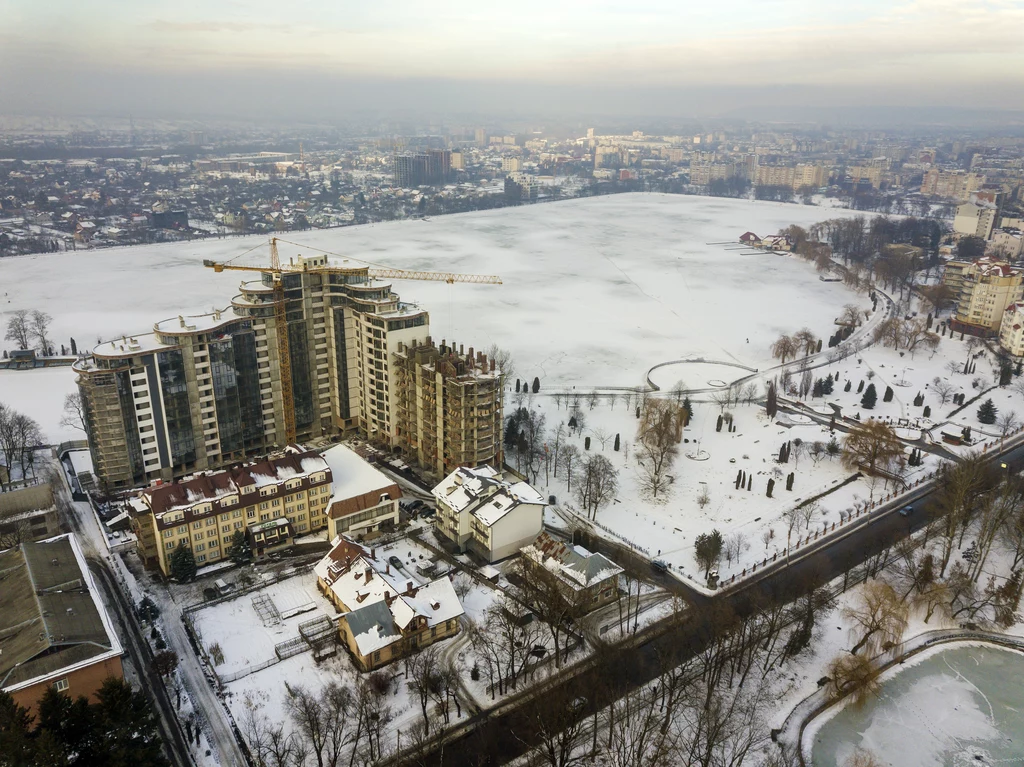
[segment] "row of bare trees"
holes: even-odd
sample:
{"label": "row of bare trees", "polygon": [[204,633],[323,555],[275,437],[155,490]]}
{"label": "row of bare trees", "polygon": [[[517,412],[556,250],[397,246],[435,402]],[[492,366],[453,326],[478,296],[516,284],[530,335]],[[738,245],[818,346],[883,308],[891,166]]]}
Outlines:
{"label": "row of bare trees", "polygon": [[13,341],[20,350],[27,350],[34,347],[40,349],[43,355],[52,354],[52,341],[49,334],[49,329],[53,318],[47,313],[37,310],[31,311],[22,309],[11,312],[8,321],[5,334],[5,340]]}
{"label": "row of bare trees", "polygon": [[[770,743],[768,720],[775,713],[773,692],[778,671],[808,644],[822,615],[835,606],[827,591],[809,586],[804,594],[789,606],[762,599],[745,619],[723,606],[712,607],[703,630],[703,649],[688,659],[676,657],[677,648],[663,649],[655,662],[664,670],[657,678],[622,695],[614,674],[589,676],[587,685],[570,693],[546,692],[526,705],[531,727],[539,742],[527,756],[527,764],[560,767],[597,763],[662,767],[683,764],[705,767],[739,767],[743,764],[790,765],[794,763]],[[617,667],[618,654],[629,651],[599,641],[595,650],[597,662],[610,669]]]}
{"label": "row of bare trees", "polygon": [[23,482],[35,471],[35,454],[37,447],[43,443],[42,433],[37,422],[28,416],[0,403],[0,490],[10,490],[15,486],[14,473],[15,465],[19,470]]}
{"label": "row of bare trees", "polygon": [[277,721],[264,714],[258,706],[249,706],[241,720],[241,729],[256,767],[345,767],[376,765],[398,745],[392,741],[389,725],[395,718],[386,698],[391,682],[385,673],[379,672],[368,678],[359,678],[351,687],[332,680],[315,689],[285,683],[285,705],[289,721]]}

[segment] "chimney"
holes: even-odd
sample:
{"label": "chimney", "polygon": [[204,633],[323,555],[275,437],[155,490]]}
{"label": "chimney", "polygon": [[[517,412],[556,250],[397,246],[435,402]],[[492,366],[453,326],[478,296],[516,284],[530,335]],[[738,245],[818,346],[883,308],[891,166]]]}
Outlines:
{"label": "chimney", "polygon": [[371,568],[367,568],[365,571],[365,581],[366,583],[370,582],[370,581],[372,577],[372,572],[373,572]]}
{"label": "chimney", "polygon": [[185,326],[184,316],[180,315],[178,317],[180,327],[184,328]]}
{"label": "chimney", "polygon": [[406,590],[406,594],[410,596],[414,595],[413,585],[413,581],[408,581],[407,584]]}
{"label": "chimney", "polygon": [[473,347],[469,347],[468,353],[467,360],[472,363],[472,360],[473,362],[475,356]]}
{"label": "chimney", "polygon": [[371,552],[370,553],[371,559],[375,559],[375,548],[371,548]]}
{"label": "chimney", "polygon": [[465,345],[461,344],[459,346],[459,355],[462,356],[464,355],[464,346]]}
{"label": "chimney", "polygon": [[492,373],[495,372],[496,366],[495,360],[492,358],[490,361],[490,370]]}

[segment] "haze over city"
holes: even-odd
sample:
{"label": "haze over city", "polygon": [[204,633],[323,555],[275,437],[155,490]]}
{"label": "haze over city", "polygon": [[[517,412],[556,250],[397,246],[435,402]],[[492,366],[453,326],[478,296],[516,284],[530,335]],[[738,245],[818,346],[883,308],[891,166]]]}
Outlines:
{"label": "haze over city", "polygon": [[293,2],[190,1],[170,5],[114,0],[92,2],[5,0],[0,4],[0,111],[107,114],[129,111],[155,116],[284,117],[309,121],[339,119],[361,111],[446,113],[567,114],[571,113],[700,116],[739,114],[753,107],[945,107],[1016,111],[1024,100],[1024,6],[1017,1],[809,2],[804,0],[738,1],[711,3],[521,2],[512,7],[459,0],[441,3],[304,0]]}

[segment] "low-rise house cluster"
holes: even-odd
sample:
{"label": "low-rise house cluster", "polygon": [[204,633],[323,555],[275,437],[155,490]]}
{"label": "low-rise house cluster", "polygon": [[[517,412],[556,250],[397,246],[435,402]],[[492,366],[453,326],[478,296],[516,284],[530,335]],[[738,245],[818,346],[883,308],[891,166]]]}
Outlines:
{"label": "low-rise house cluster", "polygon": [[447,575],[424,583],[408,571],[408,562],[400,568],[394,561],[379,559],[375,548],[367,549],[349,538],[339,537],[328,554],[315,567],[318,589],[343,613],[339,620],[339,635],[358,667],[364,671],[370,671],[429,645],[455,635],[459,629],[459,620],[464,610]]}

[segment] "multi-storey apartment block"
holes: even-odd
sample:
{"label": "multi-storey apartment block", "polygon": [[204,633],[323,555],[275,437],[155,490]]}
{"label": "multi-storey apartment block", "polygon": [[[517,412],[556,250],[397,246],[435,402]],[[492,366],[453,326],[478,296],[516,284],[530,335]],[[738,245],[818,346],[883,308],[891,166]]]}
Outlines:
{"label": "multi-storey apartment block", "polygon": [[433,488],[436,506],[435,532],[450,541],[459,553],[470,550],[488,562],[494,562],[512,555],[531,542],[542,532],[545,499],[537,490],[524,481],[506,478],[489,465],[476,468],[459,467]]}
{"label": "multi-storey apartment block", "polygon": [[397,398],[395,411],[397,440],[420,465],[442,477],[458,466],[502,465],[502,381],[494,361],[470,348],[467,355],[461,345],[457,351],[454,345],[435,346],[428,338],[426,344],[400,345],[394,356]]}
{"label": "multi-storey apartment block", "polygon": [[[181,317],[156,323],[151,333],[104,342],[75,364],[96,476],[106,487],[130,487],[224,466],[284,445],[329,434],[356,432],[390,448],[418,453],[421,441],[415,432],[397,428],[397,402],[409,400],[395,384],[400,348],[430,346],[428,312],[401,301],[389,284],[371,281],[367,268],[332,268],[326,256],[297,258],[277,275],[267,272],[258,280],[243,282],[229,309],[195,317]],[[443,474],[463,460],[475,465],[493,459],[500,451],[501,388],[496,376],[475,369],[444,376],[458,380],[445,391],[463,389],[473,402],[446,394],[436,401],[449,403],[460,412],[438,411],[440,421],[472,419],[471,433],[484,415],[492,419],[478,429],[494,428],[496,433],[474,436],[465,448],[457,441],[441,443],[446,462],[425,464]],[[282,359],[287,359],[288,377],[284,383]],[[446,436],[464,427],[454,423]]]}
{"label": "multi-storey apartment block", "polygon": [[327,527],[327,513],[332,496],[332,472],[326,460],[317,453],[289,445],[282,454],[222,471],[206,473],[184,480],[146,488],[130,501],[131,525],[138,538],[138,550],[147,566],[158,568],[165,576],[170,574],[170,557],[181,543],[192,549],[197,565],[211,564],[228,558],[233,536],[240,531],[247,537],[254,555],[261,556],[291,545],[295,538]]}
{"label": "multi-storey apartment block", "polygon": [[942,171],[938,169],[931,169],[924,175],[920,194],[964,201],[968,201],[971,193],[981,188],[985,181],[985,176],[980,174],[968,173],[961,171]]}
{"label": "multi-storey apartment block", "polygon": [[1024,292],[1024,271],[1004,263],[985,257],[965,266],[957,262],[950,262],[956,266],[951,272],[948,266],[944,279],[946,284],[957,291],[955,313],[950,325],[954,330],[982,336],[993,336],[998,334],[1006,310],[1010,305],[1020,301]]}
{"label": "multi-storey apartment block", "polygon": [[999,333],[999,344],[1009,354],[1019,359],[1024,357],[1024,304],[1018,302],[1010,305],[1005,310]]}

